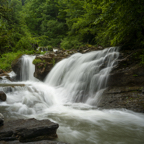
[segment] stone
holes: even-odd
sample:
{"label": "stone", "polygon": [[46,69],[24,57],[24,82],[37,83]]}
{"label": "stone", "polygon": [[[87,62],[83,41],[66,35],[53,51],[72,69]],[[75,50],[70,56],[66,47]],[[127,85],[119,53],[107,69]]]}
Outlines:
{"label": "stone", "polygon": [[1,127],[4,123],[4,117],[0,112],[0,125]]}
{"label": "stone", "polygon": [[21,56],[22,56],[21,54],[18,58],[13,61],[11,66],[13,71],[14,71],[16,75],[16,79],[19,80],[20,80],[20,76],[21,66]]}
{"label": "stone", "polygon": [[3,91],[0,91],[0,101],[6,101],[7,96],[6,95]]}
{"label": "stone", "polygon": [[0,74],[3,74],[4,72],[1,68],[0,70]]}
{"label": "stone", "polygon": [[2,73],[1,75],[0,73],[0,77],[4,76],[8,77],[9,75],[6,73]]}
{"label": "stone", "polygon": [[18,140],[21,142],[27,142],[43,140],[49,140],[57,138],[57,136],[56,131],[59,126],[58,124],[54,123],[49,120],[43,120],[29,119],[25,120],[19,119],[21,120],[18,120],[6,122],[4,126],[0,127],[0,141]]}

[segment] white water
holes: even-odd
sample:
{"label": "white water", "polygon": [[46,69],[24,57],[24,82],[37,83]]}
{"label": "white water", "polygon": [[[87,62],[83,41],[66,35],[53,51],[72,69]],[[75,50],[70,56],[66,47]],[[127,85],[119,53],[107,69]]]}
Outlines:
{"label": "white water", "polygon": [[24,77],[22,82],[16,82],[19,83],[25,83],[26,87],[19,87],[11,88],[11,92],[4,89],[7,95],[7,101],[2,103],[0,108],[6,119],[28,118],[45,119],[49,119],[58,123],[60,126],[58,130],[59,141],[62,141],[75,144],[140,144],[144,144],[144,115],[130,111],[124,110],[99,110],[96,106],[99,101],[103,91],[107,87],[108,74],[116,63],[119,54],[116,50],[116,48],[112,48],[110,49],[106,49],[102,51],[93,52],[85,54],[81,54],[79,53],[74,55],[69,58],[65,59],[57,64],[46,78],[44,83],[36,81],[33,76],[34,68],[32,65],[32,61],[34,57],[28,56],[24,56],[23,58],[24,65],[30,64],[23,71],[22,76],[25,75],[26,73],[26,78]]}
{"label": "white water", "polygon": [[21,80],[24,81],[28,81],[26,80],[33,81],[37,81],[37,79],[33,76],[35,69],[34,63],[33,65],[32,62],[35,58],[35,56],[23,55],[25,56],[22,56],[21,60],[22,58],[21,72]]}

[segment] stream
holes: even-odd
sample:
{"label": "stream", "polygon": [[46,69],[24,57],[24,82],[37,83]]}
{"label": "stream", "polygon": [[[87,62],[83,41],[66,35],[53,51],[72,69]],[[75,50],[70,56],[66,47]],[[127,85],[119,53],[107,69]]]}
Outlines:
{"label": "stream", "polygon": [[[48,119],[59,124],[59,127],[57,131],[58,137],[57,141],[65,142],[73,144],[144,144],[144,114],[138,113],[124,109],[99,109],[97,106],[101,99],[103,92],[107,87],[108,75],[113,67],[117,65],[117,60],[119,56],[118,48],[112,47],[113,48],[108,48],[101,51],[96,51],[84,54],[77,53],[57,63],[45,79],[43,83],[33,76],[35,68],[32,62],[35,58],[35,56],[25,55],[22,57],[21,74],[21,81],[13,82],[7,80],[4,76],[0,83],[17,84],[25,84],[25,86],[5,87],[0,87],[0,90],[2,90],[6,93],[7,97],[7,101],[0,104],[0,112],[5,116],[5,121],[19,119],[35,118],[39,120]],[[15,74],[11,72],[9,77],[13,77]]]}

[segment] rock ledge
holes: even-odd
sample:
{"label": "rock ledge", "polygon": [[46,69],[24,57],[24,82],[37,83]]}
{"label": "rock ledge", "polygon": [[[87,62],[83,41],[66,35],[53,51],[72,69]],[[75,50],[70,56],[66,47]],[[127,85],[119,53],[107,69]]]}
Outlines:
{"label": "rock ledge", "polygon": [[50,140],[56,138],[57,138],[57,136],[56,131],[59,126],[59,125],[48,120],[40,120],[40,121],[35,119],[31,119],[23,120],[19,119],[21,120],[10,121],[6,123],[5,124],[4,126],[0,127],[0,141],[6,141],[15,140],[19,140],[21,142],[27,142],[43,140]]}

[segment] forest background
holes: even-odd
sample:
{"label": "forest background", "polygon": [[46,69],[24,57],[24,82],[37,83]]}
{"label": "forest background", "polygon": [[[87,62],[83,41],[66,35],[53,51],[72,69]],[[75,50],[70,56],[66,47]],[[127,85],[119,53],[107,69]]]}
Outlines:
{"label": "forest background", "polygon": [[40,46],[44,46],[59,47],[65,49],[78,49],[78,48],[88,44],[91,45],[107,47],[114,46],[120,46],[126,49],[136,49],[144,47],[144,1],[140,0],[135,1],[133,0],[117,0],[119,1],[111,0],[0,0],[0,56],[1,58],[0,63],[4,63],[0,67],[5,70],[9,70],[9,61],[11,61],[17,56],[22,53],[31,53],[32,47],[33,44],[37,44]]}

